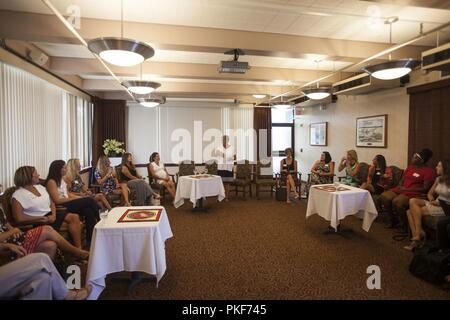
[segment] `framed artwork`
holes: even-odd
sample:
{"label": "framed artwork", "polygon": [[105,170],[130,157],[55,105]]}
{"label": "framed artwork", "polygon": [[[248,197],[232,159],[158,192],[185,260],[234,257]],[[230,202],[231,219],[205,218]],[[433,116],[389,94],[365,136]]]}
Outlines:
{"label": "framed artwork", "polygon": [[162,211],[162,209],[129,209],[125,211],[125,213],[119,218],[118,223],[131,222],[158,222]]}
{"label": "framed artwork", "polygon": [[315,146],[327,146],[327,122],[322,122],[320,123],[314,123],[310,124],[310,145]]}
{"label": "framed artwork", "polygon": [[356,147],[366,147],[387,148],[387,114],[381,115],[366,117],[357,118],[356,123]]}

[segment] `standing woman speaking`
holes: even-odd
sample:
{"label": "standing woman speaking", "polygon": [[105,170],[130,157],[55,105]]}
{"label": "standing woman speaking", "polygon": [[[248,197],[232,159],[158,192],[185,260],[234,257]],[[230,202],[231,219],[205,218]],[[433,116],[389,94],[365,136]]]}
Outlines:
{"label": "standing woman speaking", "polygon": [[85,217],[86,229],[86,239],[88,243],[90,243],[95,225],[99,219],[99,212],[100,208],[96,201],[92,198],[87,196],[78,196],[71,194],[69,194],[67,184],[63,178],[67,172],[67,166],[64,160],[56,160],[51,163],[46,181],[46,186],[52,200],[55,204],[63,206],[70,212],[76,213],[81,216]]}

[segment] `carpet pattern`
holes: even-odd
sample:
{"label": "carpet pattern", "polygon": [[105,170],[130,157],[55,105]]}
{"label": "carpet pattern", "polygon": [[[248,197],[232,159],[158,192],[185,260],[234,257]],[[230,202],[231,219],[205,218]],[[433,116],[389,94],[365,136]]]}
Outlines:
{"label": "carpet pattern", "polygon": [[[350,240],[336,235],[326,235],[322,233],[329,224],[317,215],[305,220],[306,204],[304,200],[289,204],[268,198],[260,200],[232,198],[229,202],[218,203],[212,198],[208,200],[209,212],[192,212],[190,202],[177,210],[168,204],[166,208],[174,236],[166,242],[167,271],[156,289],[156,281],[138,285],[132,295],[126,295],[129,273],[119,273],[108,276],[107,286],[99,299],[150,299],[155,300],[178,299],[234,299],[238,300],[257,299],[291,300],[306,299],[450,299],[449,292],[412,276],[407,270],[413,254],[403,249],[408,242],[397,242],[392,239],[393,231],[376,221],[368,234],[361,229],[362,221],[354,217],[347,217],[342,224],[354,230]],[[366,271],[369,265],[378,265],[381,270],[381,290],[369,290],[365,284],[369,275]]]}

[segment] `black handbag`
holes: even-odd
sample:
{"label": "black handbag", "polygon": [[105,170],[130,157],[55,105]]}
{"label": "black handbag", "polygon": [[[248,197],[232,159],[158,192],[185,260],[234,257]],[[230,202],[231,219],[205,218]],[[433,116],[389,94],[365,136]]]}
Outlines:
{"label": "black handbag", "polygon": [[421,248],[417,248],[414,252],[413,258],[409,267],[409,271],[414,275],[431,283],[438,284],[442,284],[445,282],[445,278],[450,272],[450,252],[436,249],[437,248],[426,245]]}
{"label": "black handbag", "polygon": [[279,201],[286,201],[287,198],[286,189],[285,187],[280,187],[276,189],[276,200]]}

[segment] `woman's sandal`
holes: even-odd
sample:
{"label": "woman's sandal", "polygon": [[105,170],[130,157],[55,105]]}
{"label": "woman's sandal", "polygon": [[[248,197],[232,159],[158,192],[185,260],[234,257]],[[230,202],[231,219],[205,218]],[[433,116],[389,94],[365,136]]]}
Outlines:
{"label": "woman's sandal", "polygon": [[408,246],[406,246],[403,248],[409,251],[413,251],[415,248],[419,247],[420,243],[420,241],[416,240],[412,240],[411,244]]}

